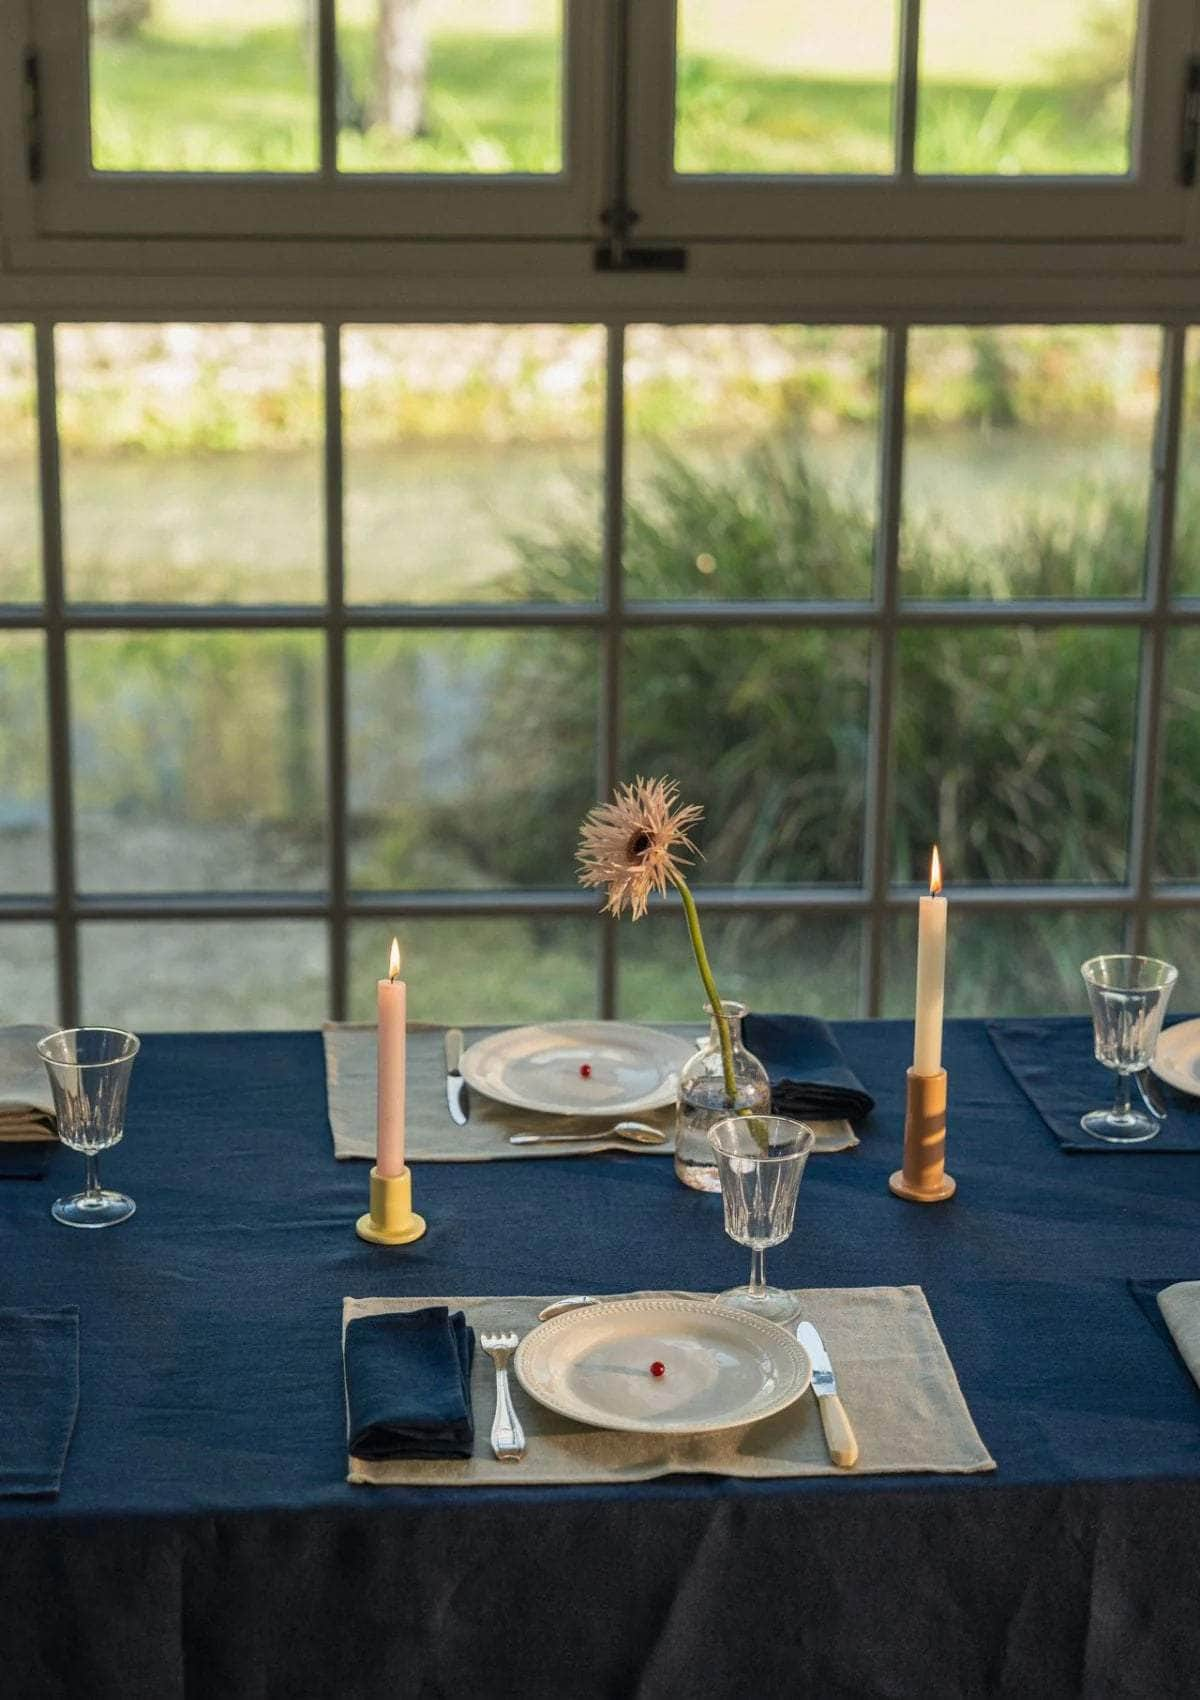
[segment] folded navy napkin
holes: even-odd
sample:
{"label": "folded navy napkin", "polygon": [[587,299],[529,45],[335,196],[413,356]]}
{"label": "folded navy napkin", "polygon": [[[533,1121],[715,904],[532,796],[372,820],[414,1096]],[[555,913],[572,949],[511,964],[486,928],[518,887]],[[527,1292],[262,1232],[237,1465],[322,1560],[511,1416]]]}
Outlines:
{"label": "folded navy napkin", "polygon": [[821,1019],[791,1015],[749,1014],[742,1021],[745,1046],[765,1065],[772,1085],[772,1108],[776,1114],[800,1119],[860,1121],[870,1113],[875,1103],[851,1069],[829,1026]]}
{"label": "folded navy napkin", "polygon": [[[1096,1139],[1084,1132],[1079,1121],[1086,1112],[1112,1104],[1115,1076],[1095,1060],[1092,1022],[1089,1017],[1065,1017],[1026,1022],[1011,1020],[988,1023],[989,1038],[1001,1060],[1065,1151],[1072,1154],[1163,1154],[1200,1152],[1200,1103],[1158,1084],[1168,1112],[1154,1139],[1126,1146]],[[1132,1083],[1134,1103],[1138,1102],[1136,1083]]]}
{"label": "folded navy napkin", "polygon": [[348,1452],[357,1457],[374,1460],[404,1458],[470,1458],[474,1436],[470,1381],[475,1339],[462,1311],[451,1314],[446,1306],[433,1306],[414,1311],[382,1313],[353,1319],[346,1326],[343,1345],[348,1428]]}
{"label": "folded navy napkin", "polygon": [[0,1308],[0,1496],[52,1495],[57,1494],[76,1419],[79,1397],[79,1309],[69,1306],[43,1310]]}
{"label": "folded navy napkin", "polygon": [[57,1148],[56,1143],[43,1140],[0,1140],[0,1180],[34,1180],[42,1178],[48,1165],[51,1153]]}

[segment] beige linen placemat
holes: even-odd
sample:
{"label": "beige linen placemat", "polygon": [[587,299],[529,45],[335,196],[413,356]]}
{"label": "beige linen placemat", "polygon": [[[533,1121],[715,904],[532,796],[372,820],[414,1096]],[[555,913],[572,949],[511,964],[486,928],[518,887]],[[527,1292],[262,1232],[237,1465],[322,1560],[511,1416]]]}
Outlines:
{"label": "beige linen placemat", "polygon": [[[755,1478],[923,1472],[976,1473],[996,1468],[976,1429],[921,1288],[909,1286],[801,1290],[802,1312],[819,1328],[838,1374],[839,1390],[860,1444],[859,1462],[848,1471],[830,1463],[814,1395],[808,1393],[779,1415],[723,1433],[688,1436],[655,1436],[593,1429],[554,1414],[533,1401],[510,1375],[513,1396],[529,1445],[521,1463],[500,1463],[491,1454],[489,1438],[495,1408],[493,1367],[478,1348],[471,1377],[476,1444],[472,1459],[371,1461],[348,1457],[348,1482],[373,1485],[509,1485],[620,1483],[685,1472]],[[475,1331],[508,1328],[527,1334],[549,1297],[343,1299],[343,1328],[353,1318],[438,1304],[462,1310]]]}
{"label": "beige linen placemat", "polygon": [[[583,1147],[568,1145],[511,1146],[508,1142],[510,1132],[583,1131],[610,1126],[616,1118],[554,1116],[503,1105],[474,1090],[470,1095],[470,1116],[466,1127],[458,1127],[449,1116],[445,1095],[444,1026],[409,1024],[407,1054],[406,1154],[412,1161],[478,1161],[571,1156],[611,1149],[656,1157],[673,1153],[673,1136],[660,1146],[640,1146],[624,1142],[598,1140]],[[322,1030],[326,1070],[327,1107],[336,1158],[374,1158],[376,1146],[376,1030],[373,1024],[324,1023]],[[859,1144],[847,1121],[811,1123],[817,1135],[816,1152],[844,1150]],[[674,1109],[641,1113],[636,1119],[657,1125],[672,1135]],[[697,1025],[662,1024],[662,1029],[689,1038],[701,1033]],[[464,1031],[465,1045],[501,1028],[481,1026]]]}
{"label": "beige linen placemat", "polygon": [[1158,1305],[1180,1353],[1196,1381],[1200,1386],[1200,1281],[1176,1282],[1158,1294]]}
{"label": "beige linen placemat", "polygon": [[57,1141],[53,1099],[45,1068],[35,1048],[38,1041],[54,1030],[40,1025],[26,1024],[0,1028],[0,1142]]}

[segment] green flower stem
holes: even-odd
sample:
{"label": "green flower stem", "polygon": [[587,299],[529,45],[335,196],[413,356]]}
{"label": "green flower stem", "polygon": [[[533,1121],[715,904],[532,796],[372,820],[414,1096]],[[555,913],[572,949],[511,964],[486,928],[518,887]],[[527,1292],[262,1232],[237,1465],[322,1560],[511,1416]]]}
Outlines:
{"label": "green flower stem", "polygon": [[725,1088],[729,1109],[736,1110],[736,1086],[733,1070],[733,1054],[728,1024],[707,956],[695,901],[684,879],[674,869],[668,869],[668,876],[681,896],[697,966],[709,1000],[709,1004],[718,1028]]}

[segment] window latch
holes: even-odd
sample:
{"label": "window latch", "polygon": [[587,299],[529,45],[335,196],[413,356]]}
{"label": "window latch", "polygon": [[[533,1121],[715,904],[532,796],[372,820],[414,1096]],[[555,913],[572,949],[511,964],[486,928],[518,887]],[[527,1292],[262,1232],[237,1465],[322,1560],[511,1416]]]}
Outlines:
{"label": "window latch", "polygon": [[43,169],[41,80],[39,59],[35,50],[30,48],[25,50],[22,61],[22,106],[27,176],[32,183],[41,181]]}
{"label": "window latch", "polygon": [[610,233],[610,240],[597,244],[594,253],[594,269],[603,272],[680,272],[687,269],[687,252],[683,247],[634,244],[630,239],[633,228],[639,220],[639,214],[621,197],[600,213],[600,221]]}
{"label": "window latch", "polygon": [[1197,177],[1198,155],[1200,155],[1200,56],[1192,56],[1187,60],[1185,83],[1180,164],[1180,180],[1184,187],[1194,187]]}

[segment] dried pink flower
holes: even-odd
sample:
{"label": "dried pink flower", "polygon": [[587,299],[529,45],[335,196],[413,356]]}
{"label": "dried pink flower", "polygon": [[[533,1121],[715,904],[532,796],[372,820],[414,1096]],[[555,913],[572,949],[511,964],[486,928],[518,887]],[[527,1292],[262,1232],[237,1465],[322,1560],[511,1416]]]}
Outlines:
{"label": "dried pink flower", "polygon": [[634,921],[645,915],[651,890],[664,894],[668,879],[674,883],[680,872],[680,861],[689,861],[696,852],[687,830],[703,818],[701,807],[679,804],[677,784],[666,779],[638,780],[618,787],[611,802],[592,808],[583,824],[578,855],[580,883],[588,887],[607,888],[606,910],[619,917],[628,903]]}

